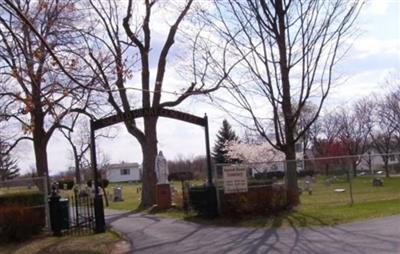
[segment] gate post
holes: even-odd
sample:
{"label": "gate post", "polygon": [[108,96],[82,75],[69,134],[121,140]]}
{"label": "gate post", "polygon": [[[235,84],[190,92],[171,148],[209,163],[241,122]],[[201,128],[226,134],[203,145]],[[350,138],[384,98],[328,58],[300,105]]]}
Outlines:
{"label": "gate post", "polygon": [[213,185],[212,180],[212,166],[211,157],[210,146],[209,137],[209,133],[208,118],[206,113],[204,117],[205,123],[205,127],[204,125],[205,131],[206,150],[207,164],[208,171],[207,172],[208,180],[207,182],[208,186],[212,186]]}
{"label": "gate post", "polygon": [[101,233],[105,232],[105,226],[104,209],[102,196],[99,193],[98,187],[99,183],[98,182],[98,175],[97,166],[96,155],[95,134],[95,130],[93,127],[93,121],[91,118],[90,123],[90,127],[91,145],[90,143],[91,151],[91,159],[94,175],[94,179],[95,195],[94,202],[95,224],[95,232],[97,233]]}
{"label": "gate post", "polygon": [[61,236],[61,221],[62,219],[60,210],[60,197],[57,193],[55,187],[56,186],[53,186],[53,190],[50,196],[49,200],[50,220],[50,226],[54,236]]}

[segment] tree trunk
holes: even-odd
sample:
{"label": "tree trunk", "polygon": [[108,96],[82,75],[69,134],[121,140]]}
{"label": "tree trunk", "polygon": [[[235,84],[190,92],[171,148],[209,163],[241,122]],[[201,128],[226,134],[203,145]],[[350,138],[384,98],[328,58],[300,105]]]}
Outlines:
{"label": "tree trunk", "polygon": [[389,171],[389,167],[388,162],[389,158],[385,158],[387,159],[384,159],[384,167],[387,179],[389,177],[390,177]]}
{"label": "tree trunk", "polygon": [[75,147],[73,147],[73,151],[75,164],[75,174],[76,182],[79,186],[81,184],[81,180],[80,167],[80,162],[79,158],[78,153]]}
{"label": "tree trunk", "polygon": [[356,177],[357,177],[357,161],[353,160],[352,163],[353,176]]}
{"label": "tree trunk", "polygon": [[299,195],[297,181],[297,173],[296,169],[297,167],[295,149],[294,134],[296,126],[295,125],[291,100],[290,82],[289,75],[290,69],[288,65],[286,39],[286,19],[283,1],[281,0],[276,0],[275,5],[276,12],[278,19],[278,25],[279,29],[276,33],[276,39],[279,50],[279,63],[281,75],[282,91],[282,110],[284,118],[284,129],[286,141],[286,145],[283,149],[285,153],[287,162],[286,183],[288,201],[290,206],[296,206],[299,202]]}
{"label": "tree trunk", "polygon": [[289,206],[293,207],[299,204],[299,195],[297,179],[297,167],[295,151],[295,147],[294,143],[291,145],[288,144],[286,151],[285,151],[287,167],[285,181],[286,186],[287,190],[287,199]]}
{"label": "tree trunk", "polygon": [[325,172],[326,176],[329,176],[329,164],[326,164],[325,167]]}
{"label": "tree trunk", "polygon": [[[35,160],[36,164],[36,168],[38,176],[43,177],[45,174],[47,177],[47,187],[49,194],[50,192],[50,185],[48,169],[47,150],[47,142],[44,137],[39,137],[34,135],[34,140],[33,142],[34,146]],[[44,191],[44,187],[42,183],[38,183],[38,187],[40,191]]]}
{"label": "tree trunk", "polygon": [[154,167],[157,154],[157,135],[156,128],[157,118],[153,117],[145,117],[145,128],[146,140],[144,144],[142,144],[143,162],[142,188],[142,195],[141,199],[140,208],[146,208],[150,207],[156,203],[156,181],[157,183],[156,175]]}

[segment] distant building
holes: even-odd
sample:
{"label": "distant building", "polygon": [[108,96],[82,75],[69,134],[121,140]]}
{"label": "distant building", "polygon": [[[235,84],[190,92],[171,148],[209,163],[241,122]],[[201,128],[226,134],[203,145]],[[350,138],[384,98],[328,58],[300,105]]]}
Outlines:
{"label": "distant building", "polygon": [[[374,149],[371,149],[370,151],[363,154],[359,164],[358,163],[357,170],[366,171],[372,170],[370,171],[383,170],[384,168],[384,162],[383,157],[379,152]],[[388,162],[388,166],[389,170],[394,170],[399,171],[400,165],[400,159],[399,152],[392,152],[394,153],[389,153],[387,156]]]}
{"label": "distant building", "polygon": [[140,181],[142,176],[141,171],[141,166],[137,163],[129,163],[121,162],[123,163],[114,164],[110,164],[105,168],[104,172],[106,179],[107,179],[111,182],[121,182],[136,181]]}

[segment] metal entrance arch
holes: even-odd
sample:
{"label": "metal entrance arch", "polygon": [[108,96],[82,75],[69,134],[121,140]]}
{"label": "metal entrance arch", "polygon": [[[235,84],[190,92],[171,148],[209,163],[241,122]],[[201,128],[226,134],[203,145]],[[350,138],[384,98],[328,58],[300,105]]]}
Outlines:
{"label": "metal entrance arch", "polygon": [[212,179],[212,169],[209,136],[208,118],[206,114],[203,118],[186,113],[174,110],[162,108],[142,108],[107,117],[94,121],[90,119],[91,143],[91,161],[94,173],[95,197],[95,208],[96,228],[96,232],[105,232],[105,227],[104,210],[102,198],[99,196],[98,183],[98,174],[96,154],[95,135],[95,131],[127,120],[131,120],[142,117],[162,117],[174,119],[204,127],[205,133],[206,154],[207,160],[207,186],[213,186]]}

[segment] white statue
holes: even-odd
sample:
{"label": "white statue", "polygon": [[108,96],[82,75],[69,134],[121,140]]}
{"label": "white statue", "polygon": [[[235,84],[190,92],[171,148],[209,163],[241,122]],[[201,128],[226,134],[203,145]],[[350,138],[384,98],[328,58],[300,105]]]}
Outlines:
{"label": "white statue", "polygon": [[167,162],[164,156],[163,155],[162,151],[160,151],[156,158],[155,165],[155,169],[157,177],[157,184],[168,184],[168,176],[169,172]]}

